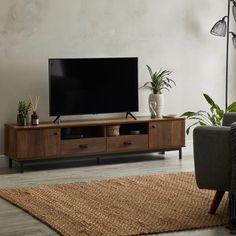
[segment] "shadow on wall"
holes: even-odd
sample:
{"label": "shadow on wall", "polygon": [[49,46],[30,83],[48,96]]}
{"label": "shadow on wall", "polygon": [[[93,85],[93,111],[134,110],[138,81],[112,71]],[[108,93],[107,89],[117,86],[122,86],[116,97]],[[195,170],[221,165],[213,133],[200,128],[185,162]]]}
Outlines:
{"label": "shadow on wall", "polygon": [[2,36],[6,35],[10,36],[14,36],[14,35],[19,37],[20,35],[25,36],[29,36],[33,34],[37,29],[37,28],[41,21],[42,15],[42,9],[45,8],[46,10],[46,5],[43,1],[37,0],[23,0],[25,1],[10,0],[8,4],[10,4],[8,11],[5,11],[5,20],[6,21],[2,22],[2,25],[0,29],[0,33]]}

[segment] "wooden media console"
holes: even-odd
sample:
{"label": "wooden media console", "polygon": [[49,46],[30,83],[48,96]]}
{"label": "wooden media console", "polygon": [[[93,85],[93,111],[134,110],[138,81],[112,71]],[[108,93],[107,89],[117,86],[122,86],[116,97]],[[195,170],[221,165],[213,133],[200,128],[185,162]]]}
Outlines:
{"label": "wooden media console", "polygon": [[[24,163],[30,161],[57,158],[94,156],[97,157],[109,154],[148,152],[163,152],[171,150],[179,150],[179,158],[182,159],[182,149],[185,145],[185,118],[179,118],[149,119],[151,117],[137,117],[137,119],[127,118],[104,119],[71,121],[65,121],[59,124],[55,124],[51,122],[46,122],[36,126],[18,126],[14,124],[5,124],[5,147],[4,151],[5,155],[9,157],[9,167],[12,168],[12,160],[19,162],[21,167],[21,172],[24,172]],[[107,130],[112,126],[119,126],[119,135],[115,136],[109,136]]]}

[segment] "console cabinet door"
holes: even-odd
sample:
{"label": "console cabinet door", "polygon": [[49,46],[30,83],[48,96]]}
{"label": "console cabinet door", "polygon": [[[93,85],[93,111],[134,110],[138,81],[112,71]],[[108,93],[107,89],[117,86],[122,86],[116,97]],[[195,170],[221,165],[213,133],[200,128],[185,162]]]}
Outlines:
{"label": "console cabinet door", "polygon": [[60,129],[44,129],[43,134],[44,138],[43,136],[45,142],[44,145],[45,156],[54,156],[59,154],[60,144]]}
{"label": "console cabinet door", "polygon": [[17,144],[16,149],[17,147],[17,159],[36,159],[40,157],[43,158],[48,156],[52,156],[57,154],[57,152],[59,145],[60,138],[59,131],[58,129],[34,129],[30,130],[18,130],[16,136]]}
{"label": "console cabinet door", "polygon": [[164,121],[154,122],[150,122],[149,125],[149,148],[152,149],[168,149],[182,147],[185,145],[185,121],[183,120],[166,120]]}

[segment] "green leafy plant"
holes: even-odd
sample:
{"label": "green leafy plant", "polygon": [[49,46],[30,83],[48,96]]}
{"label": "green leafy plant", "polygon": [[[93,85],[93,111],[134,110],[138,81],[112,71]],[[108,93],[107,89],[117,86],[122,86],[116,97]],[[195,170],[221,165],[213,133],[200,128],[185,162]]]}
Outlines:
{"label": "green leafy plant", "polygon": [[[185,116],[187,119],[196,121],[187,128],[186,133],[189,134],[190,129],[194,126],[198,125],[205,126],[218,126],[222,125],[222,121],[225,111],[219,107],[220,106],[216,104],[210,96],[204,93],[203,95],[205,99],[210,106],[210,112],[200,110],[196,112],[189,111],[182,114],[181,116]],[[236,102],[234,102],[228,106],[226,110],[226,112],[236,112]]]}
{"label": "green leafy plant", "polygon": [[21,101],[19,101],[18,106],[18,114],[25,118],[26,117],[27,117],[29,112],[31,108],[31,102]]}
{"label": "green leafy plant", "polygon": [[142,87],[144,87],[152,90],[154,94],[161,93],[162,90],[165,89],[169,91],[170,88],[172,88],[171,84],[172,85],[176,85],[176,84],[173,80],[169,78],[169,76],[172,72],[167,70],[163,70],[161,69],[157,72],[153,72],[151,68],[147,65],[146,65],[148,69],[151,79],[151,81],[145,83]]}

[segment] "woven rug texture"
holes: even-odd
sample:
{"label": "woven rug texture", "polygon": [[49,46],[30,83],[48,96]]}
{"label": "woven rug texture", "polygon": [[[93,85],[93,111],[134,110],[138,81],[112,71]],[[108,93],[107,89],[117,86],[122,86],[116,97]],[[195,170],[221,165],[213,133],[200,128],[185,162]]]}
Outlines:
{"label": "woven rug texture", "polygon": [[215,191],[203,190],[198,189],[195,182],[195,178],[193,173],[172,173],[148,176],[128,177],[116,179],[91,181],[75,183],[37,186],[38,187],[27,187],[16,189],[0,189],[0,196],[5,199],[23,209],[51,227],[60,234],[73,236],[86,235],[96,236],[103,235],[135,235],[185,230],[203,228],[224,225],[226,221],[227,201],[227,197],[225,196],[216,214],[212,215],[208,213]]}

